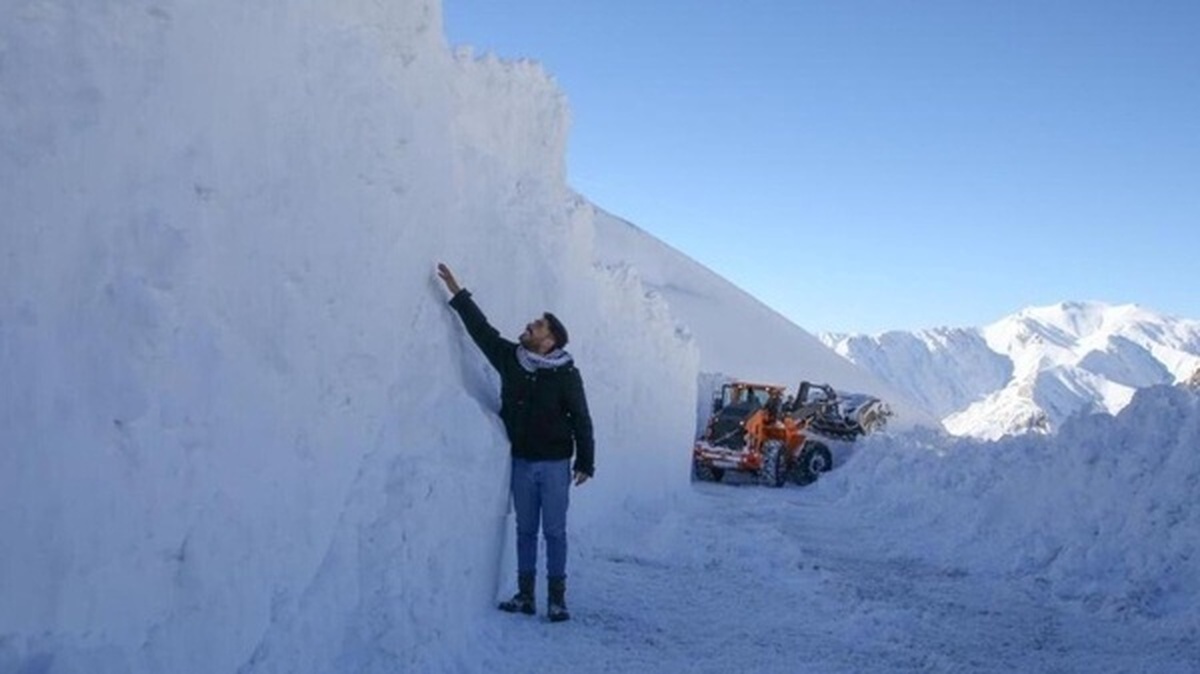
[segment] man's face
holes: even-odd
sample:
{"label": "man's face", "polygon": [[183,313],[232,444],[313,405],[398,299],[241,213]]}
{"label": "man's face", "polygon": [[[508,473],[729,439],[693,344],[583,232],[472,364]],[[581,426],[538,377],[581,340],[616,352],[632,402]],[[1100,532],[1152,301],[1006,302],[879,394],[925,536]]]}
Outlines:
{"label": "man's face", "polygon": [[527,324],[526,328],[520,336],[519,340],[522,346],[533,351],[540,353],[552,349],[554,344],[554,338],[545,319],[540,317]]}

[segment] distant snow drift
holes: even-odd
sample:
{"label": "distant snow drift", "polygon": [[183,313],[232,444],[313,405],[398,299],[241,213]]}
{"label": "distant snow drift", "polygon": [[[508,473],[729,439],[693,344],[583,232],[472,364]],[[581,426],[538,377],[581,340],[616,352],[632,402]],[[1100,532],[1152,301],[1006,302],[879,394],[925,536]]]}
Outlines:
{"label": "distant snow drift", "polygon": [[675,441],[692,433],[697,352],[637,280],[593,266],[592,210],[564,186],[566,115],[562,96],[538,66],[451,53],[444,44],[438,2],[176,1],[0,4],[0,353],[0,540],[0,671],[214,673],[455,670],[495,591],[507,463],[494,377],[449,310],[431,269],[438,259],[451,263],[499,328],[511,335],[532,316],[551,308],[568,323],[597,426],[597,479],[574,495],[574,532],[664,506],[687,479],[686,446]]}
{"label": "distant snow drift", "polygon": [[1099,411],[1115,413],[1125,406],[1138,388],[1184,381],[1200,366],[1200,321],[1170,318],[1133,305],[1112,306],[1096,302],[1075,302],[1027,309],[983,328],[940,328],[911,333],[895,331],[872,337],[864,336],[824,335],[823,341],[848,358],[904,392],[944,422],[953,434],[995,439],[1009,434],[1056,431],[1072,414]]}

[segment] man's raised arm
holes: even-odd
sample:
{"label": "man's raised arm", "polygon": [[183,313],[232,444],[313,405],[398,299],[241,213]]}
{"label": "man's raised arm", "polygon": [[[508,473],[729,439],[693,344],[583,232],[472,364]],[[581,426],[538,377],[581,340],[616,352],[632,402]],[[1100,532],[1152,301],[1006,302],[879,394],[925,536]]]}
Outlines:
{"label": "man's raised arm", "polygon": [[471,298],[471,293],[460,286],[452,271],[443,263],[438,263],[436,272],[452,295],[449,304],[458,314],[469,334],[488,360],[497,370],[501,370],[506,357],[510,357],[516,344],[502,338],[497,330],[488,322],[487,318]]}

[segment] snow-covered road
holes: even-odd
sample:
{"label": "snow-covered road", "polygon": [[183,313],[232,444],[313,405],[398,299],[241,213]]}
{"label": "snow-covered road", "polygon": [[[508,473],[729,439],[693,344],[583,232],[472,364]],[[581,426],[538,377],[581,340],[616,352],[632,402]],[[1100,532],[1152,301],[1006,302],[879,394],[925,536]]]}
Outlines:
{"label": "snow-covered road", "polygon": [[[482,672],[908,672],[1198,672],[1200,656],[1195,642],[1143,618],[1102,615],[1052,597],[1043,583],[1033,578],[1008,579],[888,555],[889,530],[839,507],[836,496],[820,487],[771,489],[759,487],[699,484],[685,493],[669,516],[603,543],[579,542],[573,553],[569,600],[575,619],[555,626],[541,618],[495,614],[497,641],[480,649]],[[539,612],[545,607],[539,582]]]}

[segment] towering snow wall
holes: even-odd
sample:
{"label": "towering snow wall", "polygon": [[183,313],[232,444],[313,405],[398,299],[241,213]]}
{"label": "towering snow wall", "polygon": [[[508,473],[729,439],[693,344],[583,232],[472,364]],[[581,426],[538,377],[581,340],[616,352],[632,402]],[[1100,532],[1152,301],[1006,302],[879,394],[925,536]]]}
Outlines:
{"label": "towering snow wall", "polygon": [[444,671],[464,668],[460,656],[494,598],[505,500],[507,458],[493,374],[462,331],[431,271],[435,260],[449,261],[501,331],[514,336],[529,318],[551,308],[564,319],[589,392],[597,433],[597,478],[573,494],[572,532],[600,535],[602,520],[668,504],[672,490],[685,484],[698,356],[664,311],[633,279],[607,274],[592,262],[592,215],[564,185],[565,105],[554,85],[537,66],[453,53],[445,46],[437,1],[209,0],[120,1],[16,0],[0,4],[0,446],[0,672],[215,672]]}

